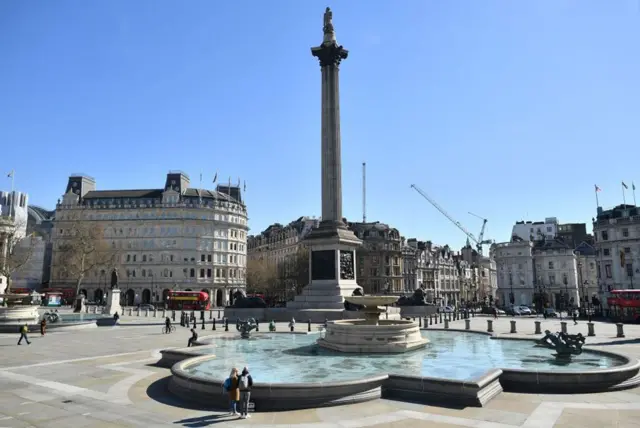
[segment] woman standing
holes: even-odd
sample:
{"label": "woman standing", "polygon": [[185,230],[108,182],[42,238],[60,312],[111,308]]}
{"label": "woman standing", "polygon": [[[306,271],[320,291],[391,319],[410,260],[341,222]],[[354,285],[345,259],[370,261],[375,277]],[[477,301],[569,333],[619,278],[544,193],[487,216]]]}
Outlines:
{"label": "woman standing", "polygon": [[233,415],[239,415],[237,408],[237,404],[240,399],[239,381],[238,372],[237,368],[233,368],[228,379],[228,385],[227,389],[230,402],[230,410]]}

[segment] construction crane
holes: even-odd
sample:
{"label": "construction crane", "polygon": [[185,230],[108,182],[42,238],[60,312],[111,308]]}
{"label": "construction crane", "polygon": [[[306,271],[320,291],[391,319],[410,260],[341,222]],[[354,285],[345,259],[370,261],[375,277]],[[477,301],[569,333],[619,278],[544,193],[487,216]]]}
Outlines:
{"label": "construction crane", "polygon": [[478,239],[470,232],[459,222],[457,221],[449,214],[436,202],[431,198],[423,191],[414,184],[409,187],[413,188],[417,192],[439,211],[442,214],[457,227],[472,241],[476,244],[476,248],[479,254],[482,255],[482,245],[492,242],[489,240],[482,240],[487,220],[482,218],[484,222],[482,228],[481,232]]}
{"label": "construction crane", "polygon": [[483,240],[485,231],[486,225],[488,221],[487,219],[480,216],[471,212],[468,212],[469,214],[482,220],[483,222],[482,226],[481,231],[478,236],[478,243],[481,245],[486,244],[490,244],[493,242],[490,240]]}

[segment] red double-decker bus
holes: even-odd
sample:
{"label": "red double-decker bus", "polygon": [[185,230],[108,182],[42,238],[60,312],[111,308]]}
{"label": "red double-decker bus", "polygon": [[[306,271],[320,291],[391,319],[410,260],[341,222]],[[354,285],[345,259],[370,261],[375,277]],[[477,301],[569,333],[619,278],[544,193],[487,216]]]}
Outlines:
{"label": "red double-decker bus", "polygon": [[41,290],[41,294],[53,293],[61,295],[61,304],[71,304],[74,300],[76,296],[75,288],[45,288]]}
{"label": "red double-decker bus", "polygon": [[625,290],[612,290],[610,293],[611,297],[606,298],[613,318],[628,322],[640,322],[640,290],[630,289]]}
{"label": "red double-decker bus", "polygon": [[210,310],[210,302],[208,293],[200,291],[175,291],[171,290],[168,294],[167,305],[168,303],[168,309],[175,310]]}

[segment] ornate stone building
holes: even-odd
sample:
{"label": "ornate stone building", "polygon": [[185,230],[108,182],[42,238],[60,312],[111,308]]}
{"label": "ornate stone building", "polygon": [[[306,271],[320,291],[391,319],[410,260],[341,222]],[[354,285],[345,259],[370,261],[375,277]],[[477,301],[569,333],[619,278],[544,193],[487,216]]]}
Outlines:
{"label": "ornate stone building", "polygon": [[216,190],[191,188],[188,175],[179,171],[172,171],[167,174],[164,186],[158,189],[140,190],[96,190],[95,179],[84,175],[72,175],[69,179],[65,194],[57,206],[52,235],[51,287],[74,287],[76,281],[69,276],[59,247],[70,238],[67,234],[75,221],[86,222],[100,229],[111,248],[117,252],[116,266],[105,266],[90,273],[82,282],[82,292],[91,300],[100,300],[109,286],[110,271],[115,267],[120,272],[120,286],[125,304],[154,303],[164,301],[170,289],[207,291],[214,305],[224,305],[230,302],[235,291],[245,289],[247,242],[247,210],[242,200],[240,186],[217,186]]}
{"label": "ornate stone building", "polygon": [[366,294],[386,294],[404,295],[405,291],[402,262],[401,239],[398,230],[380,222],[363,223],[359,222],[349,222],[348,226],[363,243],[362,247],[357,250],[356,257],[357,281]]}

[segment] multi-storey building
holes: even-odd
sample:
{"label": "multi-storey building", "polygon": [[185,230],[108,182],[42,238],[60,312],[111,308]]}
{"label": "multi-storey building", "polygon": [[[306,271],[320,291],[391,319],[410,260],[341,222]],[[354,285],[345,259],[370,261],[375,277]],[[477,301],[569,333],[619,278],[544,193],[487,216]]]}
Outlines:
{"label": "multi-storey building", "polygon": [[554,217],[548,217],[544,222],[540,221],[536,222],[528,221],[519,221],[513,226],[512,233],[512,240],[515,237],[525,241],[533,241],[547,239],[552,239],[556,237],[558,229],[558,220]]}
{"label": "multi-storey building", "polygon": [[579,288],[582,304],[586,304],[588,306],[590,302],[594,302],[593,297],[600,299],[598,291],[597,259],[596,254],[596,250],[593,246],[586,242],[583,242],[574,250],[577,257],[578,279]]}
{"label": "multi-storey building", "polygon": [[404,293],[401,240],[398,230],[380,222],[361,223],[357,222],[349,222],[348,226],[364,243],[357,251],[357,258],[356,267],[358,270],[357,281],[366,294],[377,294],[384,293],[400,295]]}
{"label": "multi-storey building", "polygon": [[497,278],[496,263],[491,252],[489,256],[484,256],[478,253],[468,242],[461,250],[462,259],[471,265],[475,269],[476,275],[475,288],[475,293],[478,302],[482,302],[486,304],[492,304],[493,300],[496,296],[497,288]]}
{"label": "multi-storey building", "polygon": [[109,285],[110,272],[114,268],[118,268],[124,304],[153,303],[165,300],[170,289],[206,291],[215,305],[225,305],[232,301],[234,291],[245,290],[247,227],[247,210],[242,200],[239,186],[218,186],[215,191],[189,187],[189,176],[179,171],[172,171],[167,174],[165,184],[161,189],[138,190],[96,190],[95,179],[84,175],[73,175],[69,178],[65,194],[57,206],[52,236],[51,287],[68,287],[76,285],[66,269],[61,248],[73,238],[68,234],[76,222],[99,229],[108,245],[117,255],[114,266],[104,266],[88,274],[82,282],[82,293],[91,299],[101,300]]}
{"label": "multi-storey building", "polygon": [[597,216],[593,221],[593,231],[595,242],[594,246],[596,250],[598,285],[602,298],[601,302],[606,303],[607,293],[614,289],[631,289],[640,287],[640,282],[635,278],[640,272],[640,215],[638,207],[626,204],[617,206],[609,210],[598,209]]}
{"label": "multi-storey building", "polygon": [[560,309],[568,306],[579,306],[580,299],[578,266],[579,260],[573,248],[560,239],[549,239],[533,242],[518,239],[507,243],[496,244],[492,247],[498,270],[498,300],[503,304],[529,305],[543,302]]}

